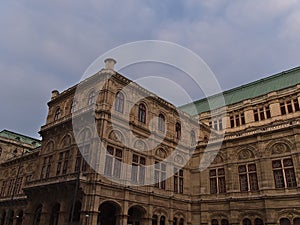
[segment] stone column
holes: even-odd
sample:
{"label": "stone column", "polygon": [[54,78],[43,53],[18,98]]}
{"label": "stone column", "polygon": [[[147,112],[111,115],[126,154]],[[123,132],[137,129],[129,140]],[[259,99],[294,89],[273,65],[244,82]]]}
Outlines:
{"label": "stone column", "polygon": [[117,220],[116,223],[118,225],[127,225],[128,217],[127,213],[126,215],[118,215],[116,219]]}

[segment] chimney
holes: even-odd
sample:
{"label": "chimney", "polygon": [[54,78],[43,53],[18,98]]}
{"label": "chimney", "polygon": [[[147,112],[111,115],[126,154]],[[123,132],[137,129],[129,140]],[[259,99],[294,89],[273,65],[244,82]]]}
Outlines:
{"label": "chimney", "polygon": [[108,58],[104,60],[105,64],[105,69],[112,70],[114,70],[114,65],[117,63],[115,59],[111,58]]}
{"label": "chimney", "polygon": [[53,90],[52,93],[51,100],[52,100],[58,96],[59,94],[60,93],[56,90]]}

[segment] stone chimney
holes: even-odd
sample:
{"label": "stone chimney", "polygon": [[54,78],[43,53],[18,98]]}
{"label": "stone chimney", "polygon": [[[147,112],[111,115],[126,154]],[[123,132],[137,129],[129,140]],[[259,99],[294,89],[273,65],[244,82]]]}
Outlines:
{"label": "stone chimney", "polygon": [[56,90],[53,90],[52,93],[51,100],[52,100],[58,96],[59,94],[60,93]]}
{"label": "stone chimney", "polygon": [[108,58],[104,60],[105,64],[105,69],[112,70],[114,70],[114,65],[117,63],[115,59],[111,58]]}

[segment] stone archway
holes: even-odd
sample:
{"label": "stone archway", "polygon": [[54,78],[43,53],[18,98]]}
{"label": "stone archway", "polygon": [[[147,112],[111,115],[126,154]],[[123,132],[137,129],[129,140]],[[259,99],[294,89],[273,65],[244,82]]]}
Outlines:
{"label": "stone archway", "polygon": [[116,225],[118,221],[117,222],[117,217],[120,213],[120,209],[118,205],[116,203],[112,202],[103,202],[99,207],[98,212],[97,225]]}
{"label": "stone archway", "polygon": [[143,208],[139,206],[133,206],[129,208],[128,213],[128,220],[127,224],[130,225],[143,225],[143,221],[145,217],[146,213],[144,209],[145,208]]}

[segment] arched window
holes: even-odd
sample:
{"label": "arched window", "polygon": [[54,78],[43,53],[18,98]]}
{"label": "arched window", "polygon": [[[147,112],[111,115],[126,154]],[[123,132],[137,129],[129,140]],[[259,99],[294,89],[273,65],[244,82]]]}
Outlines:
{"label": "arched window", "polygon": [[9,212],[8,224],[7,222],[8,225],[13,225],[14,217],[14,212],[15,211],[11,210],[7,212]]}
{"label": "arched window", "polygon": [[211,224],[212,225],[218,225],[218,220],[214,219],[212,219]]}
{"label": "arched window", "polygon": [[74,99],[71,106],[71,113],[73,113],[77,110],[77,106],[78,104],[77,100]]}
{"label": "arched window", "polygon": [[23,215],[24,215],[23,211],[20,211],[16,217],[16,225],[22,225],[23,219]]}
{"label": "arched window", "polygon": [[229,225],[229,223],[227,219],[222,219],[221,221],[221,225]]}
{"label": "arched window", "polygon": [[296,225],[300,225],[300,218],[296,218],[293,220],[293,224]]}
{"label": "arched window", "polygon": [[54,118],[54,120],[58,120],[61,116],[61,109],[58,107],[56,110]]}
{"label": "arched window", "polygon": [[255,225],[263,225],[264,224],[262,219],[258,218],[256,218],[254,222]]}
{"label": "arched window", "polygon": [[184,225],[184,219],[182,217],[179,222],[179,225]]}
{"label": "arched window", "polygon": [[42,209],[42,205],[39,205],[36,209],[34,215],[33,225],[38,225],[40,224],[41,216]]}
{"label": "arched window", "polygon": [[280,221],[280,225],[291,225],[290,220],[286,218],[281,218]]}
{"label": "arched window", "polygon": [[88,105],[90,106],[94,104],[95,102],[95,91],[91,91],[89,94],[88,99]]}
{"label": "arched window", "polygon": [[160,219],[160,225],[165,225],[165,216],[161,216]]}
{"label": "arched window", "polygon": [[180,123],[177,122],[175,126],[176,135],[176,139],[180,140],[181,138],[181,127]]}
{"label": "arched window", "polygon": [[177,225],[177,218],[175,216],[173,219],[173,225]]}
{"label": "arched window", "polygon": [[82,205],[80,201],[76,201],[76,202],[74,206],[74,211],[72,216],[72,208],[71,206],[70,217],[69,219],[71,223],[71,219],[73,223],[74,222],[79,222],[80,220],[81,209]]}
{"label": "arched window", "polygon": [[192,130],[190,133],[191,144],[192,146],[196,144],[196,139],[195,132]]}
{"label": "arched window", "polygon": [[1,225],[4,225],[5,223],[6,215],[6,211],[3,211],[2,215],[1,216]]}
{"label": "arched window", "polygon": [[243,221],[243,225],[251,225],[251,220],[247,218],[246,217]]}
{"label": "arched window", "polygon": [[138,121],[144,123],[146,123],[146,109],[145,105],[141,103],[140,105],[139,103],[138,114]]}
{"label": "arched window", "polygon": [[59,217],[60,208],[60,204],[58,203],[56,203],[53,207],[51,213],[50,220],[49,224],[52,225],[58,225]]}
{"label": "arched window", "polygon": [[152,225],[158,225],[158,216],[157,215],[153,215],[152,220]]}
{"label": "arched window", "polygon": [[118,91],[115,97],[115,110],[119,112],[123,113],[124,105],[124,97],[123,93],[119,92]]}
{"label": "arched window", "polygon": [[165,118],[163,114],[159,114],[158,119],[158,130],[164,132],[165,130]]}

